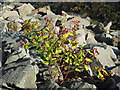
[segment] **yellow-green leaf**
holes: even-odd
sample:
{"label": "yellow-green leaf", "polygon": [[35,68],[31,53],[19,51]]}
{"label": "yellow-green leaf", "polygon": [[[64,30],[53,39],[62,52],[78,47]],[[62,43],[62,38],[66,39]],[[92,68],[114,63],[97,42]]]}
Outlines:
{"label": "yellow-green leaf", "polygon": [[88,70],[88,66],[86,65],[84,65],[86,70]]}
{"label": "yellow-green leaf", "polygon": [[48,65],[49,64],[48,61],[43,61],[43,65],[44,64]]}
{"label": "yellow-green leaf", "polygon": [[56,69],[55,67],[53,71],[56,73],[58,71],[57,67]]}
{"label": "yellow-green leaf", "polygon": [[68,32],[66,35],[65,33],[62,37],[62,39],[66,39],[68,36]]}
{"label": "yellow-green leaf", "polygon": [[80,69],[76,68],[75,71],[81,72]]}
{"label": "yellow-green leaf", "polygon": [[85,58],[86,61],[91,62],[92,62],[92,60],[88,58]]}

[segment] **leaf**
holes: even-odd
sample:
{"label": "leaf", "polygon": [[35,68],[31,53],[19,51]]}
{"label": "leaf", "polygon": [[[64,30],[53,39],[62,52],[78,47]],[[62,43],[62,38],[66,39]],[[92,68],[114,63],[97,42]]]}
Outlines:
{"label": "leaf", "polygon": [[44,46],[49,47],[49,44],[47,43],[44,44],[46,45]]}
{"label": "leaf", "polygon": [[53,71],[56,73],[58,70],[56,67]]}
{"label": "leaf", "polygon": [[69,63],[69,57],[66,57],[68,58],[64,61],[67,63]]}
{"label": "leaf", "polygon": [[75,67],[75,71],[81,72],[80,69],[76,68]]}
{"label": "leaf", "polygon": [[38,40],[39,41],[43,40],[42,39],[41,36]]}
{"label": "leaf", "polygon": [[62,39],[66,39],[68,36],[68,32],[66,35],[65,33],[62,37]]}
{"label": "leaf", "polygon": [[76,34],[78,34],[78,31],[75,31]]}
{"label": "leaf", "polygon": [[88,70],[88,66],[86,65],[84,65],[86,70]]}
{"label": "leaf", "polygon": [[76,46],[72,46],[72,49],[75,49]]}
{"label": "leaf", "polygon": [[31,40],[36,37],[30,37]]}
{"label": "leaf", "polygon": [[56,60],[52,60],[51,62],[50,60],[50,65],[54,64],[55,62],[56,64]]}
{"label": "leaf", "polygon": [[52,25],[53,24],[48,24],[47,26],[49,29]]}
{"label": "leaf", "polygon": [[25,49],[28,49],[28,45],[25,45]]}
{"label": "leaf", "polygon": [[48,65],[50,63],[47,61],[43,61],[43,64]]}
{"label": "leaf", "polygon": [[44,39],[48,37],[48,35],[44,35],[42,38]]}
{"label": "leaf", "polygon": [[73,33],[69,32],[68,31],[68,35],[73,36]]}
{"label": "leaf", "polygon": [[63,51],[61,50],[56,50],[56,54],[61,53]]}
{"label": "leaf", "polygon": [[86,61],[91,62],[92,62],[92,60],[88,58],[85,58]]}

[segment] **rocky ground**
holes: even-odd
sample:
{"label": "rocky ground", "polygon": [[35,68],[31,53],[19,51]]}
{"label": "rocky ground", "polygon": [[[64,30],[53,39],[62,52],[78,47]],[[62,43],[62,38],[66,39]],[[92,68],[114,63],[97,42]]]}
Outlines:
{"label": "rocky ground", "polygon": [[[105,26],[101,23],[100,22],[97,26],[91,23],[92,18],[91,20],[89,17],[85,18],[81,18],[80,16],[69,15],[63,11],[61,13],[66,14],[65,19],[60,19],[60,15],[56,15],[51,11],[49,6],[48,6],[41,8],[35,9],[31,4],[27,3],[0,3],[0,52],[2,56],[2,58],[0,62],[0,70],[2,70],[1,74],[2,73],[2,77],[0,77],[0,84],[2,83],[3,89],[24,89],[28,88],[29,89],[39,89],[37,90],[46,89],[53,89],[51,90],[58,89],[63,89],[68,90],[73,88],[77,90],[79,89],[86,88],[93,90],[93,89],[97,89],[101,87],[109,88],[109,89],[113,88],[117,90],[118,89],[120,88],[120,73],[119,69],[120,65],[120,32],[118,31],[111,31],[110,28],[111,24],[112,26],[112,22],[109,22],[107,26]],[[63,26],[64,24],[66,28],[69,28],[74,27],[74,23],[70,21],[76,20],[80,20],[79,26],[78,43],[82,45],[88,45],[94,47],[92,48],[97,48],[99,55],[96,55],[100,63],[105,68],[110,68],[113,76],[109,81],[108,79],[107,83],[102,84],[98,85],[90,84],[90,82],[74,81],[69,85],[65,86],[61,86],[52,80],[47,80],[49,79],[48,72],[49,74],[48,67],[48,66],[43,64],[42,61],[43,61],[39,56],[34,50],[25,49],[21,46],[20,42],[24,40],[27,40],[27,38],[23,36],[23,34],[22,25],[25,20],[31,19],[31,22],[37,21],[39,17],[43,18],[43,19],[47,17],[51,18],[54,20],[53,24],[57,31],[59,32],[59,28],[55,25],[58,20],[62,22]],[[44,21],[41,21],[41,26],[39,29],[43,28],[45,24]],[[90,73],[95,73],[92,71],[90,71]],[[47,81],[45,82],[43,84],[43,81]],[[89,67],[92,68],[92,66]]]}

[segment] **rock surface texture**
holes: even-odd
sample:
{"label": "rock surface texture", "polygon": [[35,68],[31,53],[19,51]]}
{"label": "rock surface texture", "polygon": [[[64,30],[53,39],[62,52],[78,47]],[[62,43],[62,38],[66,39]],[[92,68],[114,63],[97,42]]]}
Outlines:
{"label": "rock surface texture", "polygon": [[[62,11],[62,15],[57,15],[51,11],[50,7],[48,6],[41,8],[36,9],[29,3],[23,3],[15,2],[13,3],[0,3],[2,8],[0,11],[0,54],[2,54],[2,62],[1,60],[0,62],[0,72],[2,68],[2,85],[4,90],[4,88],[11,89],[30,89],[45,90],[43,89],[50,90],[58,90],[60,89],[65,90],[69,90],[73,89],[78,90],[85,88],[92,90],[106,87],[108,85],[107,89],[108,88],[110,89],[115,88],[113,89],[119,88],[120,90],[120,40],[119,42],[120,36],[120,32],[110,32],[110,27],[113,23],[111,21],[104,29],[104,24],[100,23],[89,29],[86,28],[92,26],[90,18],[82,18],[78,16],[76,16],[68,15],[66,12]],[[42,21],[38,23],[42,25],[38,28],[38,30],[42,30],[45,26],[45,22],[46,18],[50,18],[53,20],[52,25],[54,28],[55,33],[56,31],[56,35],[60,33],[60,25],[65,25],[66,30],[67,29],[75,27],[78,32],[78,37],[77,35],[79,45],[88,46],[92,47],[93,49],[97,49],[98,53],[94,52],[97,58],[98,58],[98,62],[95,62],[89,66],[89,72],[86,73],[90,75],[90,76],[95,75],[95,69],[94,69],[96,65],[102,65],[104,69],[108,69],[111,70],[112,74],[114,77],[109,79],[109,80],[104,83],[105,85],[102,84],[94,85],[94,83],[91,84],[92,81],[89,80],[84,82],[82,81],[74,81],[66,87],[58,84],[55,81],[59,80],[62,81],[64,76],[61,74],[60,76],[56,76],[56,77],[52,76],[53,79],[49,80],[50,76],[49,73],[49,66],[46,65],[42,63],[43,61],[36,52],[32,49],[26,49],[22,47],[20,42],[25,41],[25,42],[30,41],[25,35],[24,37],[24,31],[22,27],[24,21],[30,19],[32,23],[38,20]],[[1,83],[1,76],[0,78],[0,85]],[[76,22],[80,22],[77,25]],[[53,30],[53,28],[50,28],[50,30]],[[79,77],[82,78],[84,77]]]}

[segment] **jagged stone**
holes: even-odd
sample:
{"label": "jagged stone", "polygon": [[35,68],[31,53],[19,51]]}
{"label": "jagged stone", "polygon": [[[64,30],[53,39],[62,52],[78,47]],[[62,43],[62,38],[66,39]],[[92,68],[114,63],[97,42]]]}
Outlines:
{"label": "jagged stone", "polygon": [[[3,80],[3,84],[2,85],[6,87],[8,87],[10,85],[14,87],[14,86],[20,88],[37,88],[35,81],[36,81],[36,75],[38,72],[38,67],[36,66],[26,64],[28,65],[26,65],[24,61],[23,65],[22,62],[18,62],[20,63],[16,63],[10,64],[7,66],[3,68],[3,78],[2,76]],[[27,61],[26,61],[27,64],[29,62]]]}
{"label": "jagged stone", "polygon": [[15,17],[19,17],[18,12],[16,11],[5,11],[2,16],[2,17],[6,19],[8,17],[12,17],[10,16]]}
{"label": "jagged stone", "polygon": [[29,55],[29,51],[24,49],[25,48],[19,48],[18,51],[13,52],[11,55],[11,57],[10,55],[5,64],[8,64],[14,61],[16,61],[24,57],[31,57]]}
{"label": "jagged stone", "polygon": [[22,17],[27,15],[31,13],[33,9],[34,10],[35,9],[29,2],[28,4],[24,4],[16,9],[20,10],[19,11],[20,16]]}
{"label": "jagged stone", "polygon": [[92,90],[96,89],[96,86],[92,84],[90,84],[86,82],[73,82],[69,87],[70,89],[74,89],[78,90],[86,88]]}

